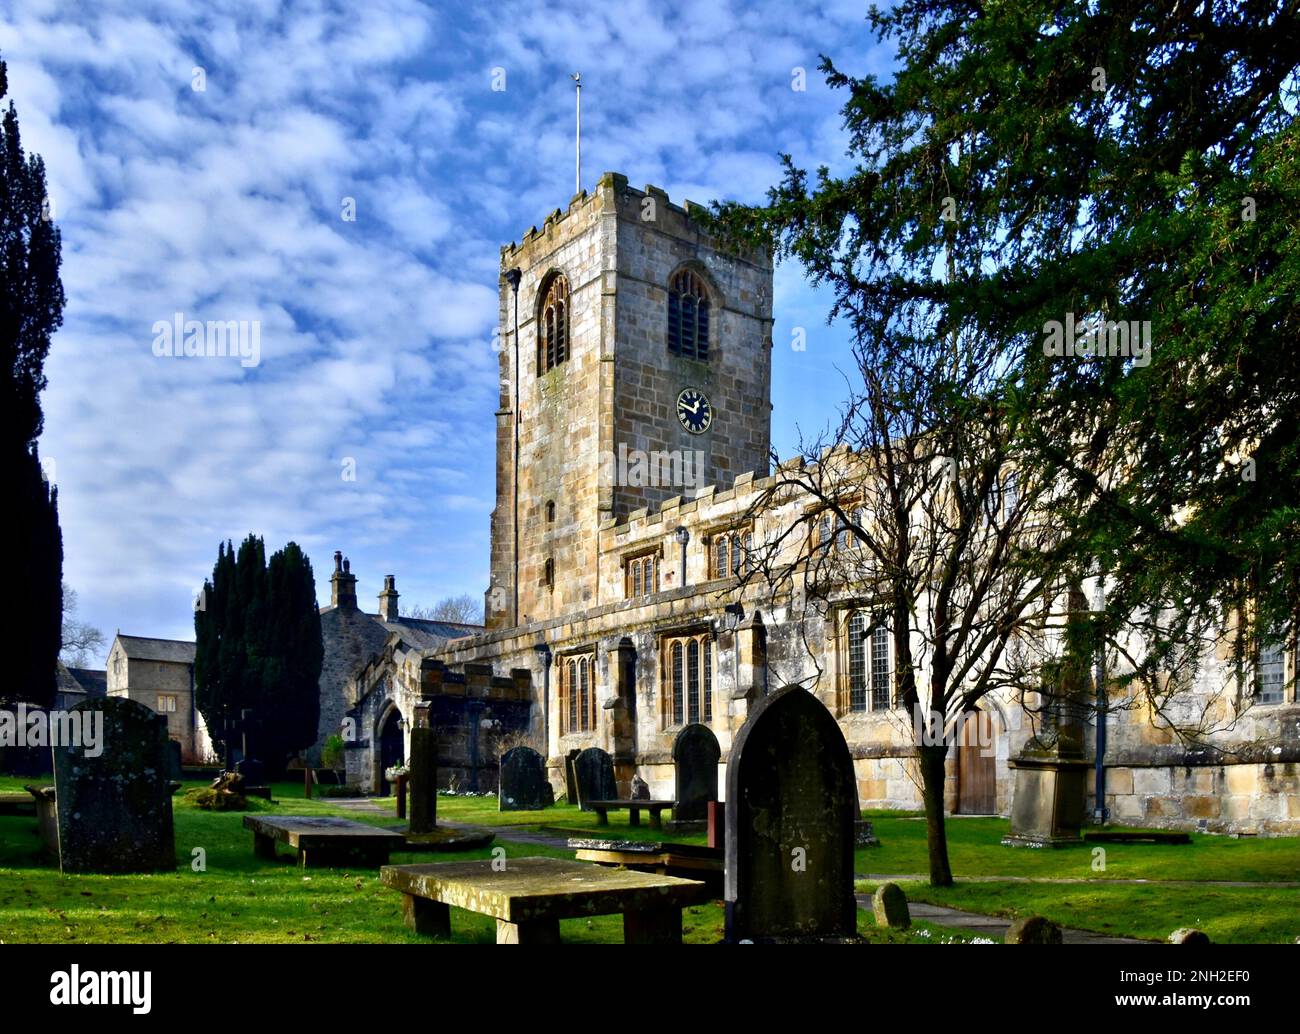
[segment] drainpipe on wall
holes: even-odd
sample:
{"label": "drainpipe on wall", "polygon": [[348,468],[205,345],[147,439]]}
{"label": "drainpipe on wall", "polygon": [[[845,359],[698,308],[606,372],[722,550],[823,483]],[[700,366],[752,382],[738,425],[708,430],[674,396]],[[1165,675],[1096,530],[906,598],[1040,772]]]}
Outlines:
{"label": "drainpipe on wall", "polygon": [[519,625],[519,490],[518,481],[520,446],[520,392],[518,291],[522,275],[520,268],[516,267],[508,271],[505,276],[512,289],[514,306],[513,330],[514,361],[512,374],[513,386],[513,411],[512,415],[513,435],[512,502],[513,570],[512,584],[513,600],[511,621],[513,625]]}
{"label": "drainpipe on wall", "polygon": [[[1095,752],[1094,821],[1099,825],[1104,825],[1108,816],[1105,793],[1106,785],[1104,759],[1107,743],[1107,723],[1106,718],[1107,696],[1105,680],[1105,656],[1104,643],[1096,648],[1094,673],[1096,717],[1095,722]],[[1094,593],[1093,610],[1099,614],[1105,610],[1104,577],[1103,573],[1098,575],[1098,582]]]}

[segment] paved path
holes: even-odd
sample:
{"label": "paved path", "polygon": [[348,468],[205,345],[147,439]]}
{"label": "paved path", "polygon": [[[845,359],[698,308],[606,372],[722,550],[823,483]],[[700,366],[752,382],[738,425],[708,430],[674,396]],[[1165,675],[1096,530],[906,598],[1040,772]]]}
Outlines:
{"label": "paved path", "polygon": [[[1011,922],[1005,918],[975,913],[919,902],[908,902],[910,917],[915,921],[920,920],[956,929],[969,936],[985,938],[999,944],[1004,943],[1006,932]],[[1063,939],[1065,944],[1137,944],[1154,943],[1137,939],[1113,936],[1069,928],[1064,928]],[[871,913],[872,909],[871,895],[859,894],[855,896],[859,907]]]}
{"label": "paved path", "polygon": [[[1001,883],[1074,884],[1110,884],[1151,885],[1177,887],[1191,887],[1279,889],[1291,889],[1300,888],[1300,882],[1289,881],[1233,881],[1191,880],[1075,878],[1029,877],[992,875],[988,876],[961,876],[956,878],[959,883],[978,882]],[[877,883],[886,882],[917,881],[928,882],[929,878],[927,874],[856,874],[855,879]]]}

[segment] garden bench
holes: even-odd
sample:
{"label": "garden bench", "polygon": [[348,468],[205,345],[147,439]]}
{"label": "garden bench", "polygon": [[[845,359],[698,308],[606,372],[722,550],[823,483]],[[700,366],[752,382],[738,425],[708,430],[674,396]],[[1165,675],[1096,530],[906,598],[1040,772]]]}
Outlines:
{"label": "garden bench", "polygon": [[608,825],[608,811],[625,809],[629,811],[629,826],[640,826],[640,812],[644,810],[650,813],[650,828],[662,828],[661,812],[676,806],[674,801],[639,799],[612,799],[610,800],[596,800],[584,802],[584,806],[597,813],[597,825]]}
{"label": "garden bench", "polygon": [[374,867],[386,864],[391,850],[404,848],[404,838],[399,834],[370,825],[335,817],[245,815],[243,825],[254,832],[254,852],[256,857],[270,860],[276,857],[276,841],[287,844],[298,852],[300,862],[304,867],[360,865]]}
{"label": "garden bench", "polygon": [[450,906],[454,906],[497,919],[497,944],[559,944],[559,919],[623,913],[624,944],[681,944],[682,908],[709,900],[709,891],[703,883],[672,877],[579,863],[555,858],[532,857],[457,863],[386,866],[380,870],[381,884],[402,893],[405,925],[421,934],[443,937],[450,935]]}
{"label": "garden bench", "polygon": [[704,881],[710,886],[721,887],[724,870],[722,849],[690,844],[648,841],[608,840],[585,838],[570,838],[566,846],[576,851],[576,860],[610,866],[620,866],[635,870]]}

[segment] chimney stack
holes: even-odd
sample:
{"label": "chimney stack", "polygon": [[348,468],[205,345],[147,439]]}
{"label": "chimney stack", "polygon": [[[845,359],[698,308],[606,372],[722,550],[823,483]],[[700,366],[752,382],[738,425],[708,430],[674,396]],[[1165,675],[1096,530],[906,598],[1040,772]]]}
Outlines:
{"label": "chimney stack", "polygon": [[341,550],[334,553],[335,569],[331,577],[331,605],[336,608],[357,609],[356,578],[350,571],[350,561],[342,556]]}
{"label": "chimney stack", "polygon": [[387,575],[384,580],[384,588],[379,597],[379,617],[386,622],[397,622],[399,613],[398,604],[399,595],[395,587],[395,576]]}

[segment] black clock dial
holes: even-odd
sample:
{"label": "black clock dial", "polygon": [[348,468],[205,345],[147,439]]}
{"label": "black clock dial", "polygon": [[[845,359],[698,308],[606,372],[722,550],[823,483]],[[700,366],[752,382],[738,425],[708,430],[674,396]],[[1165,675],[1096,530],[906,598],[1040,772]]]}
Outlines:
{"label": "black clock dial", "polygon": [[700,390],[693,388],[686,388],[681,391],[677,400],[677,414],[679,421],[686,430],[693,434],[700,434],[708,430],[713,418],[713,412],[707,396]]}

